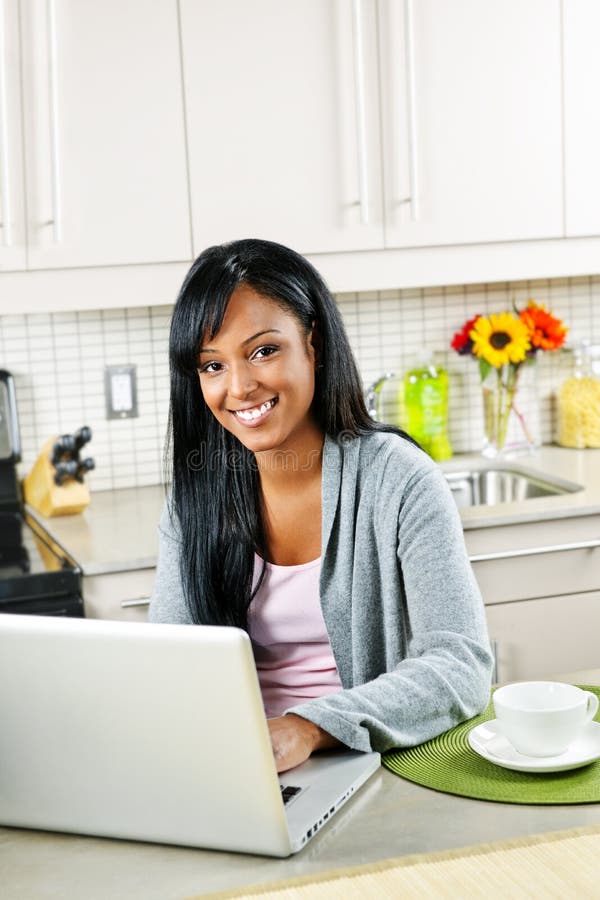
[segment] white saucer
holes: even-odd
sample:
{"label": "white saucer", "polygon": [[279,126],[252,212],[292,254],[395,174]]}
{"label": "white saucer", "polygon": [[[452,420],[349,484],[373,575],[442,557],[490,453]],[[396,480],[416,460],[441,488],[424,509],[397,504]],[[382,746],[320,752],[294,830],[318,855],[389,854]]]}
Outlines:
{"label": "white saucer", "polygon": [[549,757],[534,757],[521,754],[511,745],[506,737],[499,733],[496,727],[497,719],[475,726],[468,734],[469,745],[478,755],[499,766],[517,771],[543,773],[557,772],[582,767],[600,758],[600,723],[595,721],[588,724],[582,734],[560,755]]}

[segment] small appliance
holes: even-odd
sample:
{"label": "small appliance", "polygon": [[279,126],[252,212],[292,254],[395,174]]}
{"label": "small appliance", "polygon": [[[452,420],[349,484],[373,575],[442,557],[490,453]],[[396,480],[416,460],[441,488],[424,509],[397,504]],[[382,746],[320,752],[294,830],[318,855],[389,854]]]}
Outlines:
{"label": "small appliance", "polygon": [[81,571],[62,549],[58,547],[42,526],[28,513],[24,504],[16,467],[21,457],[19,428],[14,380],[9,372],[0,369],[0,613],[21,613],[83,617],[84,613],[81,589]]}

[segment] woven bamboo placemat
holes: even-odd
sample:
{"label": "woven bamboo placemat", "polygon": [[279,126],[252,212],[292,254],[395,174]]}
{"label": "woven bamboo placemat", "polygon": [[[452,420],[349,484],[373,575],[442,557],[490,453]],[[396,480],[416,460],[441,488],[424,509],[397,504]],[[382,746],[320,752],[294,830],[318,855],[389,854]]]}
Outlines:
{"label": "woven bamboo placemat", "polygon": [[243,889],[201,895],[203,900],[229,900],[243,898],[271,900],[407,900],[434,898],[481,900],[528,898],[532,900],[578,900],[600,897],[598,862],[600,858],[600,827],[582,828],[428,854],[418,854],[350,868],[341,869]]}
{"label": "woven bamboo placemat", "polygon": [[[478,799],[525,804],[572,804],[600,802],[600,760],[578,769],[553,773],[523,773],[499,767],[481,757],[472,750],[467,741],[468,732],[479,724],[494,718],[493,706],[491,702],[483,713],[416,747],[390,751],[382,757],[382,764],[392,772],[415,783],[444,792]],[[578,685],[585,689],[600,697],[600,686]]]}

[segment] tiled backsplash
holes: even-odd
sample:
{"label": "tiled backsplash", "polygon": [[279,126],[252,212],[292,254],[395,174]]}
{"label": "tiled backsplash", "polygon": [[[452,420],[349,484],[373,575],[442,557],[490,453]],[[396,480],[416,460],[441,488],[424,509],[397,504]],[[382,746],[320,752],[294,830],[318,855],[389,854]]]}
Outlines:
{"label": "tiled backsplash", "polygon": [[[22,444],[22,475],[26,474],[45,441],[53,435],[74,431],[84,424],[92,428],[92,442],[84,448],[84,455],[95,458],[96,468],[88,477],[89,486],[96,490],[157,484],[161,482],[162,452],[168,412],[168,332],[171,308],[159,307],[1,317],[0,322],[0,366],[11,371],[15,379]],[[104,367],[108,364],[131,364],[136,366],[138,418],[107,420],[104,390]]]}
{"label": "tiled backsplash", "polygon": [[[49,436],[73,431],[85,423],[93,429],[93,439],[85,454],[95,457],[97,469],[89,475],[89,485],[96,490],[157,484],[161,481],[163,447],[168,411],[168,334],[171,306],[0,317],[0,368],[8,369],[15,376],[23,451],[22,475],[26,473]],[[366,385],[387,370],[400,374],[413,364],[420,347],[430,348],[450,373],[449,436],[455,453],[480,449],[482,434],[481,403],[477,364],[448,350],[452,335],[471,316],[510,309],[515,301],[520,307],[530,298],[545,304],[570,327],[569,342],[586,337],[600,343],[600,310],[594,314],[594,296],[600,295],[600,276],[569,279],[337,295],[338,302]],[[120,420],[105,419],[104,368],[108,363],[136,365],[139,418]],[[554,394],[569,364],[562,353],[539,354],[537,387],[543,443],[551,442],[555,434]],[[397,414],[398,380],[388,382],[382,394],[383,416],[393,422]]]}
{"label": "tiled backsplash", "polygon": [[[450,377],[449,400],[449,436],[454,452],[478,451],[482,445],[483,426],[481,392],[478,367],[474,359],[460,356],[448,347],[453,335],[473,315],[512,310],[514,303],[521,309],[530,298],[544,304],[569,327],[567,344],[586,338],[600,344],[600,309],[593,311],[600,295],[600,276],[574,278],[458,286],[440,288],[337,295],[337,299],[366,385],[388,370],[400,375],[414,364],[420,349],[424,347],[433,350],[435,361],[447,369]],[[572,362],[570,353],[539,353],[536,374],[541,443],[552,443],[556,434],[555,390],[568,375]],[[382,418],[395,422],[398,414],[398,379],[387,384],[382,394]]]}

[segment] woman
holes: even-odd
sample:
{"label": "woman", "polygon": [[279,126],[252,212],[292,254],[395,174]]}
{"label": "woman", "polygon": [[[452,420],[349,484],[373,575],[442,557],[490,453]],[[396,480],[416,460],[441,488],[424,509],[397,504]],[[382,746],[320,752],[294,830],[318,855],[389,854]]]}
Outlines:
{"label": "woman", "polygon": [[160,547],[155,591],[150,608],[150,621],[239,626],[251,636],[278,771],[303,763],[314,750],[342,745],[364,751],[419,744],[483,710],[489,698],[491,659],[482,602],[467,558],[459,516],[442,474],[426,454],[399,430],[373,422],[365,409],[360,381],[338,310],[322,279],[306,259],[281,245],[261,240],[243,240],[207,249],[191,266],[173,312],[170,340],[171,392],[172,493],[159,527]]}

